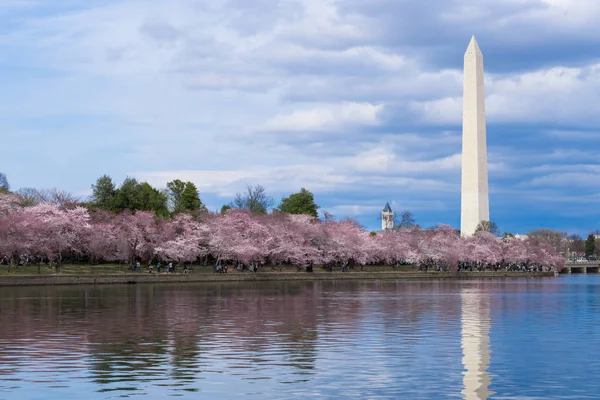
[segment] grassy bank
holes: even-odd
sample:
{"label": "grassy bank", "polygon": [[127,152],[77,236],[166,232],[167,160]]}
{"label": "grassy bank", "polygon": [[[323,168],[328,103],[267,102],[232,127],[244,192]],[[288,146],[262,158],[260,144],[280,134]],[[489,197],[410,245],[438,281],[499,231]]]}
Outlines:
{"label": "grassy bank", "polygon": [[[98,265],[76,264],[64,264],[61,268],[59,273],[56,273],[54,266],[42,265],[38,274],[38,267],[34,265],[22,266],[12,266],[9,274],[7,265],[0,265],[0,276],[24,276],[41,275],[45,276],[86,275],[115,275],[148,274],[148,266],[142,267],[141,272],[134,272],[130,270],[128,265],[122,264],[104,264]],[[414,267],[410,266],[395,267],[379,265],[364,266],[363,271],[361,271],[361,266],[352,268],[350,272],[414,272],[418,270]],[[259,273],[298,273],[303,271],[294,266],[274,267],[270,266],[266,266],[260,269]],[[192,265],[189,270],[189,274],[213,274],[212,266]],[[239,272],[232,268],[228,268],[228,274],[245,274],[250,273],[247,271]],[[329,273],[324,269],[315,265],[313,273]],[[177,267],[177,273],[182,273],[183,267]],[[160,275],[168,275],[163,267]],[[152,274],[157,274],[155,265]],[[335,268],[334,273],[339,272],[339,268]]]}
{"label": "grassy bank", "polygon": [[47,270],[42,274],[37,274],[37,267],[20,267],[21,270],[9,273],[0,274],[0,286],[66,285],[126,284],[161,283],[225,282],[230,281],[277,281],[300,280],[354,280],[377,279],[412,280],[435,279],[470,279],[552,277],[553,273],[493,272],[422,272],[410,267],[393,270],[389,267],[370,267],[361,272],[359,268],[346,272],[335,271],[330,273],[323,269],[317,267],[313,273],[300,272],[295,268],[285,268],[281,271],[264,268],[256,273],[246,271],[242,272],[233,271],[226,274],[214,274],[211,267],[194,267],[189,274],[177,273],[155,273],[150,274],[146,272],[134,273],[124,267],[104,265],[100,267],[65,265],[59,275]]}

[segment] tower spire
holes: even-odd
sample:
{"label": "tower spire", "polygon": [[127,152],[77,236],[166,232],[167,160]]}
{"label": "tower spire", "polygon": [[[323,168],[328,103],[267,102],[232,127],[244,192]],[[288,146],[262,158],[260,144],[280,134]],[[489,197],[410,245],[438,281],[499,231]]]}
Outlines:
{"label": "tower spire", "polygon": [[394,214],[388,202],[385,206],[381,213],[382,221],[382,229],[383,231],[388,230],[392,230],[394,227]]}

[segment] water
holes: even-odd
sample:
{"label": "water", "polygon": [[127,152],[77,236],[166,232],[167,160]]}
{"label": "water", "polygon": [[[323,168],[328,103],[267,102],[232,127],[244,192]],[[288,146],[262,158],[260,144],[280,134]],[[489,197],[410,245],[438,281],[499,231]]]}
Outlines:
{"label": "water", "polygon": [[110,399],[117,398],[247,399],[330,398],[369,399],[516,398],[523,399],[598,398],[600,390],[600,274],[533,280],[399,282],[395,281],[222,283],[218,284],[0,288],[0,399]]}

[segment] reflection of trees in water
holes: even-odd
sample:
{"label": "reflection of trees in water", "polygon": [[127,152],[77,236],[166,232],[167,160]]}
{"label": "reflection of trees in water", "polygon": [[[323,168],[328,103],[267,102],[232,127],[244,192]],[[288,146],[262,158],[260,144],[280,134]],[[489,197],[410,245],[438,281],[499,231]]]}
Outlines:
{"label": "reflection of trees in water", "polygon": [[[177,379],[184,379],[209,367],[203,357],[222,357],[224,368],[238,366],[249,368],[262,364],[275,364],[290,367],[304,374],[314,368],[318,353],[316,348],[320,333],[335,341],[340,327],[350,329],[371,312],[393,317],[384,319],[385,329],[405,331],[407,339],[419,329],[419,320],[438,311],[442,305],[418,294],[428,290],[441,290],[428,283],[404,285],[391,282],[384,283],[385,300],[371,302],[362,293],[371,293],[381,282],[321,282],[232,283],[182,286],[168,285],[105,286],[85,288],[27,288],[23,290],[36,289],[25,299],[9,300],[8,306],[21,311],[14,314],[13,326],[19,326],[23,335],[33,337],[40,330],[54,333],[67,332],[76,337],[73,342],[84,353],[89,352],[89,363],[99,383],[110,382],[112,378],[136,378],[148,371],[159,371]],[[9,338],[7,324],[1,324],[0,333]],[[391,321],[396,318],[403,320],[401,325]],[[22,289],[12,295],[23,296]]]}
{"label": "reflection of trees in water", "polygon": [[[169,384],[189,385],[192,379],[205,372],[233,373],[242,375],[261,374],[265,367],[277,366],[281,374],[312,374],[319,355],[319,347],[361,331],[361,324],[377,325],[376,334],[393,338],[392,346],[385,348],[386,356],[394,356],[410,363],[410,353],[418,351],[414,338],[459,330],[457,323],[461,308],[460,288],[471,283],[451,281],[421,282],[369,281],[218,283],[186,285],[140,285],[122,286],[5,288],[0,294],[0,337],[7,342],[30,338],[35,345],[36,357],[59,352],[76,353],[84,357],[95,382],[106,386],[119,380],[166,379]],[[557,290],[554,284],[542,288],[536,283],[522,282],[491,281],[478,284],[488,292],[522,293]],[[0,348],[0,371],[5,377],[26,368]],[[65,340],[54,340],[59,335]]]}
{"label": "reflection of trees in water", "polygon": [[90,345],[90,350],[89,367],[93,377],[93,381],[100,384],[107,384],[118,382],[134,381],[145,377],[141,374],[148,374],[148,371],[160,369],[167,359],[166,342],[156,342],[152,343],[148,342],[147,338],[136,338],[127,340],[123,342],[108,344],[94,344]]}
{"label": "reflection of trees in water", "polygon": [[[217,284],[186,286],[157,285],[119,286],[41,288],[22,288],[3,292],[0,313],[1,319],[11,323],[0,325],[0,335],[7,340],[31,337],[42,348],[46,346],[53,351],[67,349],[85,354],[94,380],[101,384],[140,379],[146,374],[162,374],[176,381],[189,379],[207,367],[203,361],[204,353],[214,352],[225,356],[223,368],[236,365],[250,368],[255,364],[277,364],[302,370],[313,368],[316,357],[317,325],[315,311],[319,306],[313,283],[304,282],[295,284]],[[68,333],[70,338],[67,344],[49,340],[44,336]],[[18,372],[9,367],[15,360],[3,355],[0,349],[0,360],[5,359],[5,373]]]}

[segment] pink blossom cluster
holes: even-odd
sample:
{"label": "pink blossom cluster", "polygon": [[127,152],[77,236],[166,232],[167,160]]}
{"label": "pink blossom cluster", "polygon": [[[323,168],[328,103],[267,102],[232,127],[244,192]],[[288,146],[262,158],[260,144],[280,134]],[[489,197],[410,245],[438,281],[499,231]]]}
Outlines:
{"label": "pink blossom cluster", "polygon": [[414,229],[370,234],[352,220],[333,221],[329,220],[323,222],[308,215],[294,215],[279,213],[260,215],[233,209],[223,214],[205,213],[197,215],[180,214],[169,220],[158,219],[152,212],[123,213],[118,215],[102,211],[91,212],[81,207],[63,209],[56,205],[45,203],[25,208],[17,207],[15,197],[0,194],[0,260],[13,260],[24,257],[35,259],[45,258],[59,263],[66,259],[93,263],[110,262],[130,262],[140,258],[148,262],[156,261],[258,264],[283,265],[366,265],[370,264],[407,265],[453,271],[468,268],[559,270],[565,261],[550,245],[538,240],[501,239],[484,231],[471,238],[461,238],[453,228],[443,225],[431,230]]}

